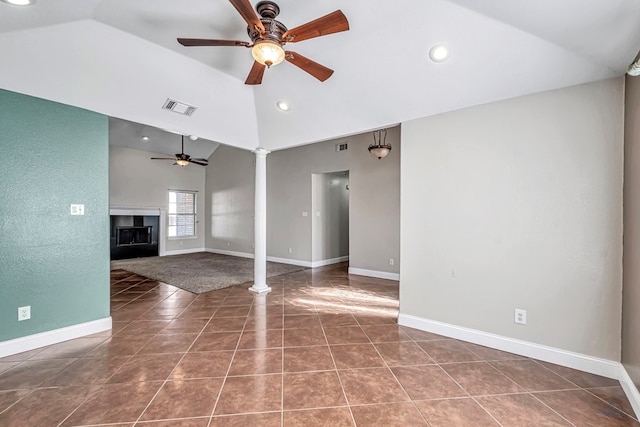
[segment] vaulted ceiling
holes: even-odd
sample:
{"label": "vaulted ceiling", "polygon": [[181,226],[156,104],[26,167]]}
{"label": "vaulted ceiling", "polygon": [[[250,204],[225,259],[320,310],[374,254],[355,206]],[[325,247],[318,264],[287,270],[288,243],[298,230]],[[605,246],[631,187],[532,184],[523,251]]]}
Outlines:
{"label": "vaulted ceiling", "polygon": [[[122,119],[247,149],[262,147],[273,150],[344,136],[461,108],[621,75],[640,49],[640,1],[634,0],[369,0],[277,1],[281,10],[278,19],[291,28],[341,8],[349,20],[350,30],[289,45],[291,49],[336,71],[324,84],[286,61],[266,71],[262,85],[249,87],[243,83],[253,63],[250,50],[242,47],[183,47],[175,41],[177,37],[247,40],[246,23],[228,0],[38,0],[32,7],[0,3],[0,88],[74,105]],[[167,97],[198,107],[190,118],[161,108]],[[452,49],[449,61],[434,63],[428,57],[430,47],[444,42]],[[292,108],[286,113],[275,108],[277,100],[286,100]]]}

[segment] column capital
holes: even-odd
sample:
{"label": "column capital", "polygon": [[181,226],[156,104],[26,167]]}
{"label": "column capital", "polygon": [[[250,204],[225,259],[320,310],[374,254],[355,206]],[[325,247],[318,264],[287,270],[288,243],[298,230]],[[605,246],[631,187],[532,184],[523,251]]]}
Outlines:
{"label": "column capital", "polygon": [[252,151],[256,156],[261,156],[266,157],[267,154],[271,153],[271,151],[265,149],[260,147],[259,147]]}

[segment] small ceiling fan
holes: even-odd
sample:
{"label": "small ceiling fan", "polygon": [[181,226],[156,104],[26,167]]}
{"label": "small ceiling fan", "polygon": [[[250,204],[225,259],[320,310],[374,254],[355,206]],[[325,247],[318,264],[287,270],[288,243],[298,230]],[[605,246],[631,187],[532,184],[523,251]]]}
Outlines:
{"label": "small ceiling fan", "polygon": [[261,83],[265,69],[286,60],[323,82],[333,74],[332,70],[293,51],[284,51],[283,46],[287,43],[293,43],[330,34],[349,30],[349,23],[342,11],[338,10],[290,30],[286,26],[276,19],[280,11],[279,6],[272,1],[260,1],[256,6],[256,10],[260,16],[256,15],[249,0],[229,0],[248,24],[247,31],[252,43],[244,41],[209,39],[177,38],[178,42],[184,46],[243,46],[252,49],[254,63],[245,82],[248,85],[256,85]]}
{"label": "small ceiling fan", "polygon": [[172,160],[176,162],[173,165],[185,166],[192,163],[203,166],[208,166],[208,160],[201,158],[192,158],[188,155],[184,153],[184,135],[182,135],[182,152],[175,154],[175,158],[150,158],[156,160]]}

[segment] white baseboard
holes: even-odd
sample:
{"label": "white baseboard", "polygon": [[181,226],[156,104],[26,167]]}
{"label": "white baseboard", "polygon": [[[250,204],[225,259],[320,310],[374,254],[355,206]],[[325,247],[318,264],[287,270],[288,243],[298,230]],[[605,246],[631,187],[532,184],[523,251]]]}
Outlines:
{"label": "white baseboard", "polygon": [[[267,256],[267,261],[299,266],[313,268],[337,263],[349,260],[348,256],[324,260],[315,262],[277,257]],[[204,250],[211,253],[213,253],[254,259],[254,254],[252,253],[238,252],[226,250],[208,248]]]}
{"label": "white baseboard", "polygon": [[615,379],[619,379],[619,373],[620,363],[595,357],[521,340],[511,338],[455,325],[404,314],[399,314],[398,324],[457,339],[540,360]]}
{"label": "white baseboard", "polygon": [[0,342],[0,358],[46,346],[81,337],[105,331],[111,330],[112,326],[112,320],[110,316],[105,318],[44,332],[39,333],[6,341]]}
{"label": "white baseboard", "polygon": [[621,363],[620,372],[620,376],[619,380],[624,391],[636,415],[635,417],[640,416],[640,393],[638,389],[622,364]]}
{"label": "white baseboard", "polygon": [[349,255],[345,256],[329,259],[312,262],[311,265],[312,268],[320,267],[334,264],[344,262],[349,260]]}
{"label": "white baseboard", "polygon": [[268,261],[287,264],[300,266],[305,267],[312,267],[312,263],[309,261],[297,260],[293,259],[281,258],[277,257],[267,256],[267,261]]}
{"label": "white baseboard", "polygon": [[348,272],[350,274],[378,278],[386,279],[390,280],[399,281],[401,276],[397,273],[393,273],[364,269],[349,267]]}
{"label": "white baseboard", "polygon": [[166,256],[184,254],[203,252],[207,249],[203,248],[191,248],[193,249],[172,250],[161,252],[159,256]]}
{"label": "white baseboard", "polygon": [[460,340],[536,359],[598,375],[618,380],[625,392],[635,412],[640,415],[640,394],[622,364],[618,362],[524,341],[437,321],[400,313],[398,319],[398,324]]}
{"label": "white baseboard", "polygon": [[245,258],[249,258],[253,259],[255,254],[251,253],[239,252],[226,250],[218,249],[214,249],[208,248],[204,250],[206,251],[206,252],[219,254],[233,256]]}

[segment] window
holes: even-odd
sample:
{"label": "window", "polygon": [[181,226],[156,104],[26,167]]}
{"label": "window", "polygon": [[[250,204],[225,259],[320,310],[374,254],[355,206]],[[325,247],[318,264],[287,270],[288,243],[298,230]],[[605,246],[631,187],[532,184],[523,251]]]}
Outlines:
{"label": "window", "polygon": [[196,192],[177,191],[169,190],[169,197],[168,224],[168,237],[195,237],[196,211]]}

